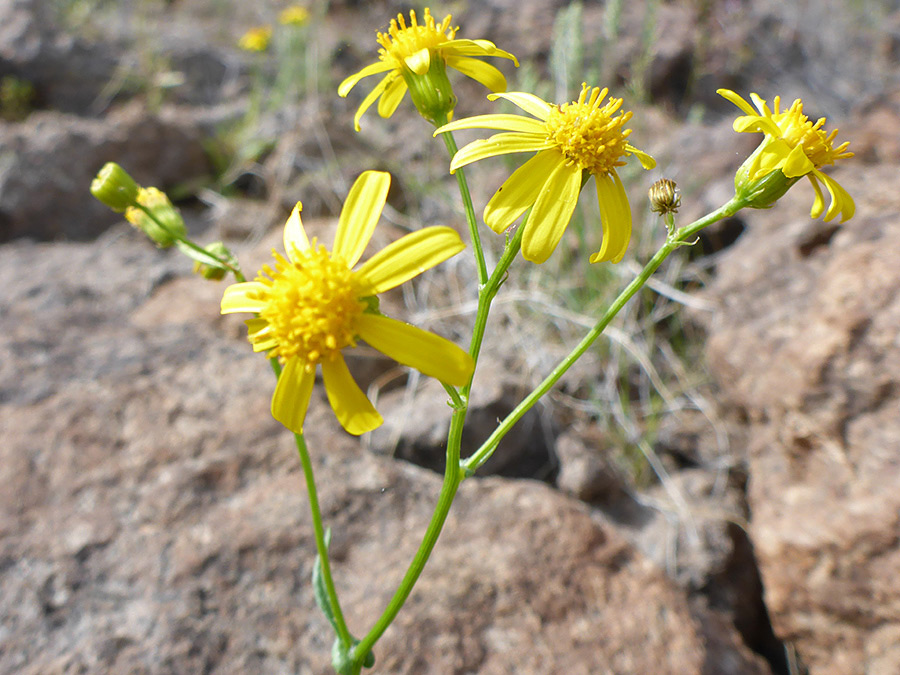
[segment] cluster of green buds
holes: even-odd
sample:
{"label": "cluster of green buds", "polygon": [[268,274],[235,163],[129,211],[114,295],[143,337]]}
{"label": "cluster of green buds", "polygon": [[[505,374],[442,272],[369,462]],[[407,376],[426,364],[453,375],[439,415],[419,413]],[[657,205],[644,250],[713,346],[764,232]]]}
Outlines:
{"label": "cluster of green buds", "polygon": [[146,235],[160,248],[168,248],[174,245],[194,261],[194,272],[209,280],[221,280],[230,272],[240,275],[236,258],[220,241],[202,247],[189,240],[183,217],[164,192],[155,187],[142,187],[119,165],[110,161],[101,168],[91,185],[91,193],[96,199],[116,212],[124,214],[126,220]]}

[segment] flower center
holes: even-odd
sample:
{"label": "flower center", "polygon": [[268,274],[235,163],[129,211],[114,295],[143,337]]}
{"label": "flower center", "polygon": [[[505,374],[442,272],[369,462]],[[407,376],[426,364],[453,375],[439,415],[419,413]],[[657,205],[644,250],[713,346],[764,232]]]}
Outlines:
{"label": "flower center", "polygon": [[850,142],[845,142],[835,148],[833,144],[838,132],[837,128],[828,135],[824,129],[826,118],[820,118],[814,123],[809,120],[807,116],[803,114],[803,105],[801,99],[796,99],[788,110],[779,112],[780,100],[777,96],[774,103],[773,121],[777,124],[781,132],[781,138],[792,147],[802,146],[804,152],[809,159],[817,168],[827,164],[833,164],[835,160],[852,157],[854,153],[847,151]]}
{"label": "flower center", "polygon": [[343,262],[332,260],[324,246],[317,246],[314,239],[309,249],[300,254],[301,258],[295,265],[275,252],[275,270],[266,264],[256,280],[268,286],[263,295],[266,305],[259,315],[266,325],[259,331],[250,335],[254,343],[276,343],[268,354],[285,360],[298,355],[312,368],[318,361],[332,358],[343,348],[355,345],[356,321],[367,305],[359,298],[359,288],[352,271]]}
{"label": "flower center", "polygon": [[392,19],[387,35],[378,31],[377,40],[382,47],[379,51],[379,58],[383,61],[390,63],[396,68],[402,68],[405,59],[424,49],[434,50],[441,44],[455,38],[456,29],[449,27],[452,17],[448,14],[440,24],[436,24],[427,7],[424,11],[424,25],[418,25],[415,10],[410,11],[411,26],[407,26],[403,14],[398,14],[397,19]]}
{"label": "flower center", "polygon": [[603,175],[610,172],[614,167],[624,165],[622,158],[628,153],[627,138],[632,130],[622,128],[632,115],[630,111],[614,116],[622,104],[622,99],[610,98],[606,105],[601,105],[609,89],[590,88],[585,83],[577,101],[553,107],[546,121],[548,137],[564,154],[570,161],[596,175]]}

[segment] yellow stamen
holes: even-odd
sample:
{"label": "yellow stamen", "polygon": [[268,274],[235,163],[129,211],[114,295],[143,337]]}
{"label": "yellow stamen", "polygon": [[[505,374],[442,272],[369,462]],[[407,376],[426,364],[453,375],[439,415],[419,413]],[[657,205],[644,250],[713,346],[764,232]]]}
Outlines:
{"label": "yellow stamen", "polygon": [[633,115],[630,111],[614,116],[622,104],[622,99],[610,98],[605,105],[600,106],[609,89],[590,88],[585,83],[577,101],[553,107],[546,121],[549,138],[571,162],[595,175],[605,175],[618,166],[624,165],[623,157],[629,153],[626,146],[631,130],[622,128]]}
{"label": "yellow stamen", "polygon": [[838,132],[836,128],[827,135],[823,128],[826,122],[826,118],[820,118],[814,123],[809,120],[807,116],[803,114],[803,105],[801,99],[796,99],[788,110],[780,113],[780,97],[775,97],[772,118],[781,131],[781,138],[792,148],[800,146],[804,153],[817,168],[829,164],[833,164],[836,159],[841,159],[852,157],[854,153],[847,151],[850,142],[845,142],[835,148],[833,144]]}
{"label": "yellow stamen", "polygon": [[397,68],[402,68],[406,58],[410,57],[423,49],[427,49],[433,52],[439,45],[454,39],[457,28],[449,27],[453,17],[448,14],[440,24],[436,24],[427,7],[424,11],[424,25],[418,25],[415,10],[410,11],[410,26],[406,25],[405,17],[399,13],[396,19],[391,19],[388,34],[377,32],[377,41],[382,47],[379,51],[379,58]]}

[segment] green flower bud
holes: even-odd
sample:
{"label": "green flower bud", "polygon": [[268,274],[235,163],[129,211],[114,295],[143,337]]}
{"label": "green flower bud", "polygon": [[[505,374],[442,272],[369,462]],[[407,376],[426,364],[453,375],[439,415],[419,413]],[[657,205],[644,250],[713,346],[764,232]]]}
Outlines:
{"label": "green flower bud", "polygon": [[90,188],[92,195],[102,203],[117,212],[122,212],[136,203],[140,187],[121,166],[113,162],[108,162],[101,169],[93,180]]}
{"label": "green flower bud", "polygon": [[431,53],[429,68],[425,74],[419,75],[407,67],[403,71],[403,77],[409,89],[412,101],[422,117],[436,126],[444,124],[451,119],[457,100],[447,76],[445,62],[438,53]]}
{"label": "green flower bud", "polygon": [[137,205],[128,207],[125,212],[126,219],[153,240],[159,247],[164,248],[172,246],[177,240],[184,239],[187,233],[183,219],[166,194],[154,187],[139,189],[136,201]]}
{"label": "green flower bud", "polygon": [[[195,260],[193,267],[193,271],[206,279],[217,281],[221,280],[227,275],[229,268],[223,265],[217,265],[211,261],[207,262],[203,262],[199,260]],[[204,249],[212,255],[236,268],[237,263],[236,258],[223,242],[220,241],[205,245]]]}
{"label": "green flower bud", "polygon": [[789,190],[802,176],[789,178],[779,169],[775,169],[764,175],[751,179],[751,168],[755,166],[758,155],[766,150],[766,142],[763,142],[745,161],[737,171],[735,177],[735,195],[747,207],[760,209],[769,208]]}

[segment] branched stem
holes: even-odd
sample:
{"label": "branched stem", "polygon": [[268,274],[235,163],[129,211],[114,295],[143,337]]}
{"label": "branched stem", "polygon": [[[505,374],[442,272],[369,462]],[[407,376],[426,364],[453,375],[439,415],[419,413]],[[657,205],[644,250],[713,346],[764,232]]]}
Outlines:
{"label": "branched stem", "polygon": [[637,277],[622,291],[600,319],[578,344],[530,394],[502,421],[491,435],[474,454],[461,463],[461,467],[467,476],[474,474],[492,455],[500,441],[518,420],[545,394],[600,336],[606,327],[624,306],[647,281],[665,259],[677,248],[689,242],[696,233],[703,228],[735,213],[744,205],[736,199],[732,199],[722,207],[685,227],[678,229],[668,236],[665,243],[648,262]]}
{"label": "branched stem", "polygon": [[158,218],[150,209],[139,203],[133,204],[142,211],[175,240],[187,247],[212,260],[233,273],[237,282],[245,282],[246,280],[240,269],[226,260],[215,255],[185,236],[182,236],[174,232]]}

